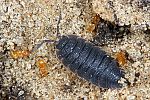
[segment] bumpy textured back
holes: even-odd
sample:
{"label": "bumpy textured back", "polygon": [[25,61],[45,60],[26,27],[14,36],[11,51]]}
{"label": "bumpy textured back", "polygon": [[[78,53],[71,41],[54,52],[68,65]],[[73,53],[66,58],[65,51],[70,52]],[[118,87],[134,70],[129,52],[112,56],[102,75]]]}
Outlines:
{"label": "bumpy textured back", "polygon": [[100,87],[107,88],[121,88],[122,86],[123,85],[117,82],[122,78],[120,77],[124,77],[124,72],[117,66],[119,66],[117,61],[111,57],[106,54],[106,52],[97,47],[93,46],[92,43],[87,42],[83,39],[73,35],[69,35],[71,36],[61,36],[63,37],[59,40],[57,45],[56,46],[57,50],[58,48],[57,55],[58,57],[66,67],[68,67],[71,71],[76,73],[81,77],[94,84]]}

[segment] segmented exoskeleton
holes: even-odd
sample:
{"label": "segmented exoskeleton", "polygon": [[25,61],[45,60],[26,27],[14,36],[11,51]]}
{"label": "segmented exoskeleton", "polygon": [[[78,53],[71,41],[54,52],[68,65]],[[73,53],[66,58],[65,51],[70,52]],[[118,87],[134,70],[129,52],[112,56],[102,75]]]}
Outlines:
{"label": "segmented exoskeleton", "polygon": [[89,42],[87,42],[83,39],[73,35],[69,35],[71,36],[62,36],[62,37],[58,42],[56,45],[57,51],[57,55],[60,60],[62,60],[62,63],[70,69],[71,71],[76,73],[81,77],[100,87],[107,88],[121,88],[122,86],[122,84],[118,83],[119,80],[124,77],[124,72],[117,66],[119,66],[117,61],[111,57],[106,54],[106,52],[105,52],[99,48],[94,46]]}
{"label": "segmented exoskeleton", "polygon": [[[69,68],[72,72],[76,73],[81,77],[100,87],[107,88],[120,88],[123,86],[122,84],[118,82],[121,78],[124,78],[124,72],[123,70],[119,68],[119,65],[117,61],[111,57],[106,54],[106,52],[95,46],[92,43],[88,42],[85,40],[74,35],[60,36],[61,35],[57,32],[59,40],[58,41],[48,40],[44,40],[41,44],[37,45],[33,51],[38,48],[44,43],[46,42],[55,43],[57,51],[57,55],[60,60],[65,66]],[[57,21],[60,22],[60,21],[61,20]],[[59,27],[56,28],[59,29]]]}

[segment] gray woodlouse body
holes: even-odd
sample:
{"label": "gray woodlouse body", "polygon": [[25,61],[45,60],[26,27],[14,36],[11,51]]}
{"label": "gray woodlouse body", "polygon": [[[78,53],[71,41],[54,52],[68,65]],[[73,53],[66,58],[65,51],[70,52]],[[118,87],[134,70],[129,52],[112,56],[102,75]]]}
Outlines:
{"label": "gray woodlouse body", "polygon": [[97,86],[105,88],[120,88],[124,85],[118,82],[121,78],[123,78],[125,79],[125,83],[130,84],[124,77],[124,73],[125,74],[123,70],[119,68],[119,65],[117,61],[111,57],[106,54],[106,52],[95,46],[92,43],[88,42],[85,40],[74,35],[62,36],[60,35],[59,30],[59,25],[61,18],[61,12],[60,14],[57,26],[57,35],[59,39],[58,41],[52,40],[46,40],[42,41],[42,43],[37,45],[31,52],[32,52],[39,48],[44,42],[52,43],[52,42],[56,44],[57,54],[58,57],[66,67],[68,67],[72,72],[76,73],[81,77]]}
{"label": "gray woodlouse body", "polygon": [[123,85],[120,83],[117,82],[122,78],[124,78],[124,74],[123,70],[118,67],[119,66],[117,61],[111,57],[106,54],[106,52],[97,47],[93,46],[92,43],[86,42],[85,40],[74,35],[70,35],[68,36],[62,36],[61,38],[56,45],[57,51],[57,55],[64,65],[68,67],[72,72],[76,73],[81,77],[90,82],[100,87],[107,88],[121,88]]}

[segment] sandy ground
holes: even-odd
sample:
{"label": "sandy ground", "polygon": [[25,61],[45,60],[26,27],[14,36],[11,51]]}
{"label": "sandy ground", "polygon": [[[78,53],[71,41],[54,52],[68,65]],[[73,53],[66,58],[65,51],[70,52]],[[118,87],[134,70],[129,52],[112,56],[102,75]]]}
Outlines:
{"label": "sandy ground", "polygon": [[[150,33],[148,30],[146,35],[144,32],[150,28],[150,0],[82,0],[16,0],[0,0],[0,52],[2,52],[0,56],[5,56],[0,59],[0,98],[7,100],[6,97],[10,97],[16,99],[16,97],[20,97],[21,99],[32,100],[36,99],[41,100],[106,100],[150,100],[150,39],[149,41]],[[134,61],[134,64],[128,61],[126,65],[122,66],[126,73],[126,77],[128,78],[131,83],[131,86],[120,89],[111,90],[111,89],[106,90],[93,85],[86,81],[80,78],[75,74],[66,69],[58,59],[56,55],[55,45],[51,44],[45,44],[40,47],[36,52],[28,57],[24,58],[15,59],[10,56],[10,51],[17,49],[23,50],[25,49],[32,50],[33,47],[40,42],[45,39],[57,40],[57,25],[59,18],[61,12],[62,18],[59,25],[61,35],[65,35],[74,34],[82,37],[87,40],[91,40],[93,34],[86,32],[86,27],[89,23],[91,17],[93,13],[98,13],[103,19],[111,21],[116,23],[120,25],[127,25],[131,24],[132,35],[129,39],[125,37],[121,43],[109,45],[103,48],[106,51],[111,55],[114,56],[114,54],[120,50],[126,50]],[[47,61],[47,69],[49,73],[46,77],[41,78],[39,75],[39,69],[36,65],[37,60],[40,56]]]}

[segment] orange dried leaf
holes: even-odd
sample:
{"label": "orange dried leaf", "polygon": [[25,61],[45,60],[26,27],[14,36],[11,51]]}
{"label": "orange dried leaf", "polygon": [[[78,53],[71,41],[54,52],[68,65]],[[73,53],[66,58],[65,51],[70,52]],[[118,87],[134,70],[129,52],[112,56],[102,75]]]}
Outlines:
{"label": "orange dried leaf", "polygon": [[15,59],[22,58],[29,56],[30,52],[27,50],[15,50],[11,51],[11,57]]}
{"label": "orange dried leaf", "polygon": [[91,32],[92,34],[93,30],[94,32],[95,26],[94,24],[89,24],[88,26],[87,24],[86,30],[87,32]]}
{"label": "orange dried leaf", "polygon": [[11,51],[11,57],[15,59],[19,58],[18,57],[18,55],[17,51]]}
{"label": "orange dried leaf", "polygon": [[30,52],[27,50],[22,50],[22,56],[25,57],[29,56]]}
{"label": "orange dried leaf", "polygon": [[127,60],[127,58],[125,52],[121,51],[122,52],[118,52],[116,55],[116,58],[119,64],[122,65],[126,64]]}
{"label": "orange dried leaf", "polygon": [[94,24],[95,24],[95,27],[97,25],[100,20],[100,18],[99,14],[95,14],[92,18],[92,19],[91,23]]}
{"label": "orange dried leaf", "polygon": [[[94,33],[95,33],[96,27],[97,29],[97,24],[99,23],[100,19],[100,18],[99,14],[93,14],[92,18],[89,24],[87,25],[86,30],[87,32]],[[94,35],[96,34],[92,34]]]}
{"label": "orange dried leaf", "polygon": [[36,62],[36,63],[39,68],[41,77],[44,77],[48,75],[47,64],[43,59],[41,59]]}

